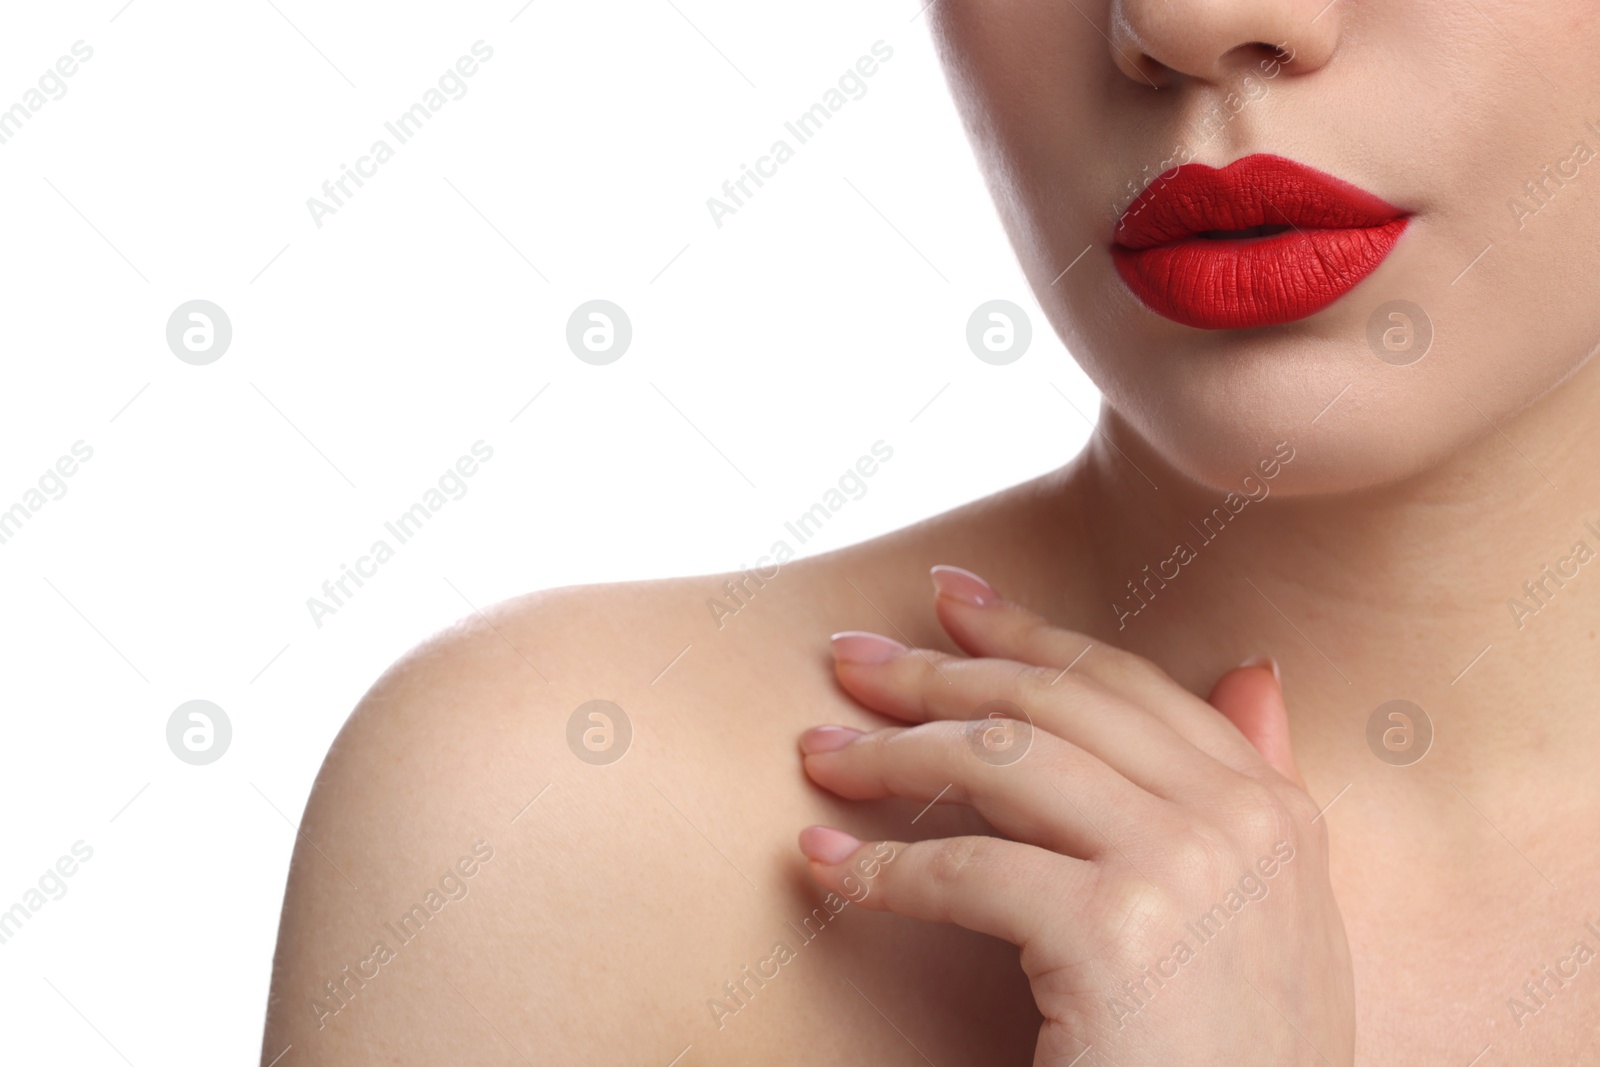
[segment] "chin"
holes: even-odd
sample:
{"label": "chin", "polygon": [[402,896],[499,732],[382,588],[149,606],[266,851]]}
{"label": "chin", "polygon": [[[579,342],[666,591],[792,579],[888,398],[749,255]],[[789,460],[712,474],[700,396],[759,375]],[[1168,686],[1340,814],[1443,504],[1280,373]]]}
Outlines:
{"label": "chin", "polygon": [[[1485,277],[1477,287],[1452,286],[1452,279],[1472,256],[1470,239],[1457,240],[1416,225],[1382,268],[1334,302],[1296,321],[1250,329],[1200,329],[1164,318],[1139,300],[1107,261],[1088,263],[1057,285],[1035,283],[1036,294],[1061,339],[1105,396],[1113,423],[1136,436],[1138,450],[1200,485],[1224,493],[1284,442],[1296,455],[1273,482],[1273,494],[1284,498],[1347,494],[1398,485],[1462,458],[1488,436],[1496,438],[1523,412],[1583,368],[1593,349],[1588,315],[1510,313],[1484,295],[1507,275],[1534,263],[1481,264]],[[1045,254],[1028,273],[1048,284],[1050,257]],[[1512,439],[1525,440],[1529,431],[1511,428]]]}

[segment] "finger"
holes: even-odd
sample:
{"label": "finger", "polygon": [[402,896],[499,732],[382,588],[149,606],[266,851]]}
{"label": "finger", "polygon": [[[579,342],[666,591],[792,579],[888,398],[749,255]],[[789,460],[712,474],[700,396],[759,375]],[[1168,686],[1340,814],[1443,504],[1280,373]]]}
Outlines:
{"label": "finger", "polygon": [[1041,616],[1004,598],[981,577],[959,567],[940,565],[932,568],[936,611],[943,627],[960,648],[975,657],[1009,659],[1088,676],[1155,715],[1207,754],[1240,771],[1260,766],[1249,748],[1208,705],[1146,659],[1080,633],[1054,626]]}
{"label": "finger", "polygon": [[1269,766],[1304,790],[1305,786],[1294,759],[1289,731],[1288,715],[1275,659],[1265,658],[1265,662],[1253,660],[1223,675],[1214,686],[1208,700],[1262,756]]}
{"label": "finger", "polygon": [[910,844],[891,842],[864,843],[841,831],[815,826],[802,831],[799,844],[818,883],[863,907],[933,922],[950,923],[1027,947],[1054,916],[1079,913],[1092,887],[1093,867],[1085,861],[1057,855],[1029,845],[980,836],[937,839]]}
{"label": "finger", "polygon": [[899,797],[922,802],[970,805],[1005,836],[1080,858],[1094,859],[1111,846],[1111,839],[1148,831],[1169,805],[1136,786],[1087,753],[1045,731],[1022,729],[1003,750],[990,747],[982,733],[995,728],[986,720],[932,722],[913,727],[864,732],[834,725],[808,730],[800,739],[805,769],[814,782],[846,799],[863,800]]}
{"label": "finger", "polygon": [[1005,660],[971,659],[924,649],[908,649],[882,636],[854,632],[834,635],[836,674],[842,686],[865,707],[909,722],[981,718],[993,714],[1028,719],[1037,728],[1075,744],[1145,790],[1170,800],[1194,787],[1214,782],[1227,769],[1148,712],[1119,698],[1090,679]]}

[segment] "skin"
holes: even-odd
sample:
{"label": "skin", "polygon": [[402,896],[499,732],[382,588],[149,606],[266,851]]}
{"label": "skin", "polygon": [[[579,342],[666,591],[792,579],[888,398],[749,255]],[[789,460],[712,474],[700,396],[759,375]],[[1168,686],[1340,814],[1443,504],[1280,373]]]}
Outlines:
{"label": "skin", "polygon": [[[435,638],[392,667],[355,710],[318,776],[290,873],[261,1062],[284,1063],[530,1062],[995,1064],[1033,1062],[1041,1030],[1073,1015],[1029,983],[1031,957],[997,937],[893,913],[900,852],[807,944],[792,929],[845,882],[795,849],[799,830],[816,823],[900,846],[1019,830],[1059,833],[1061,808],[1024,803],[1004,817],[985,794],[1022,775],[967,782],[924,813],[927,772],[960,736],[878,769],[798,752],[807,728],[907,729],[891,706],[912,689],[865,692],[858,668],[831,663],[829,634],[870,629],[949,656],[990,653],[994,700],[1043,652],[977,647],[985,628],[962,629],[926,577],[936,563],[965,566],[1046,625],[1095,645],[1075,671],[1123,649],[1160,685],[1103,708],[1119,725],[1183,713],[1208,729],[1206,745],[1272,785],[1300,848],[1228,943],[1218,941],[1141,1013],[1138,1041],[1100,1045],[1086,1063],[1184,1062],[1390,1064],[1593,1061],[1600,959],[1559,985],[1542,976],[1581,941],[1600,952],[1600,863],[1590,846],[1600,813],[1594,680],[1600,612],[1587,568],[1532,602],[1523,589],[1600,527],[1596,274],[1600,201],[1586,167],[1521,220],[1507,202],[1595,133],[1600,26],[1577,0],[1388,0],[1093,3],[943,0],[928,13],[961,111],[1019,257],[1055,327],[1107,397],[1099,434],[1064,470],[874,541],[785,566],[718,628],[705,607],[727,576],[551,591],[506,603]],[[1311,319],[1259,331],[1194,331],[1150,314],[1118,282],[1106,252],[1116,211],[1245,75],[1275,54],[1252,43],[1283,44],[1295,57],[1193,157],[1213,165],[1268,150],[1343,177],[1414,213],[1396,252],[1351,294]],[[1237,792],[1197,790],[1184,806],[1228,860],[1205,864],[1163,822],[1105,829],[1191,915],[1260,854],[1260,805],[1240,811]],[[1045,950],[1081,944],[1092,915],[1008,862],[988,865],[978,897],[1038,918]],[[1128,591],[1284,441],[1294,449],[1268,487],[1140,607]],[[1428,356],[1404,368],[1375,359],[1364,338],[1371,310],[1395,297],[1422,305],[1436,330]],[[580,762],[564,741],[572,710],[599,697],[626,708],[634,733],[625,758],[606,767]],[[1382,762],[1366,742],[1369,715],[1395,697],[1422,706],[1436,731],[1426,757],[1406,767]],[[385,930],[481,840],[494,850],[409,944]],[[742,1007],[717,1018],[707,1005],[785,939],[795,954]],[[381,939],[395,955],[319,1021],[311,1000]],[[1082,691],[1036,717],[1059,751],[1089,751]],[[1106,765],[1158,792],[1177,766],[1149,744]],[[1350,1019],[1334,986],[1290,1000],[1341,968],[1336,925],[1349,947]],[[1045,859],[1066,871],[1108,853],[1062,839]],[[1120,924],[1097,959],[1145,947],[1138,924]],[[1244,973],[1275,982],[1271,1015],[1233,981]],[[1081,1044],[1039,1042],[1040,1062],[1069,1062]],[[1281,665],[1282,701],[1268,671],[1235,666],[1263,653]],[[892,771],[898,795],[857,800]],[[958,880],[899,878],[935,891]]]}
{"label": "skin", "polygon": [[[809,777],[841,796],[861,800],[895,795],[973,805],[1001,834],[869,847],[835,829],[809,828],[799,840],[820,883],[843,892],[854,875],[875,879],[861,906],[979,930],[1016,944],[1043,1021],[1034,1064],[1067,1064],[1089,1055],[1160,1064],[1204,1050],[1207,1061],[1233,1063],[1350,1062],[1355,1022],[1349,950],[1327,875],[1326,830],[1294,767],[1278,685],[1270,667],[1230,671],[1205,704],[1145,660],[1048,624],[965,572],[940,567],[934,573],[940,620],[968,657],[913,650],[875,635],[840,635],[833,642],[842,685],[864,705],[917,725],[866,732],[823,726],[801,737]],[[1245,912],[1272,894],[1271,907]]]}

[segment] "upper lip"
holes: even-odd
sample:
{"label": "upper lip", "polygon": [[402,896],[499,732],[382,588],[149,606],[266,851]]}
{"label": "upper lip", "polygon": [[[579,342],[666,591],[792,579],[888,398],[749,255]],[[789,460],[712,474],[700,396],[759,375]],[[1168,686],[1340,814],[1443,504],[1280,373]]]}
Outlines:
{"label": "upper lip", "polygon": [[1258,226],[1302,230],[1377,228],[1406,214],[1375,195],[1328,174],[1275,155],[1254,154],[1220,168],[1190,162],[1153,180],[1126,209],[1115,230],[1114,243],[1126,249],[1138,250],[1190,240],[1215,231],[1247,231]]}

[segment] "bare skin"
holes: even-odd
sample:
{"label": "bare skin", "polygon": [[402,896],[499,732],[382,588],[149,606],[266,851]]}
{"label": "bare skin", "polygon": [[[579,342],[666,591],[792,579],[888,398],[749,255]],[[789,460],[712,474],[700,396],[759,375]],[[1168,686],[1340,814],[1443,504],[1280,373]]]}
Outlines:
{"label": "bare skin", "polygon": [[[820,724],[891,726],[843,692],[829,657],[830,633],[868,629],[929,650],[959,651],[936,617],[927,572],[936,563],[966,567],[1051,623],[1145,657],[1198,697],[1248,657],[1270,653],[1280,664],[1294,758],[1329,840],[1332,885],[1355,970],[1355,1064],[1596,1062],[1600,999],[1599,718],[1593,712],[1600,611],[1590,575],[1600,532],[1600,373],[1594,366],[1600,201],[1589,164],[1597,24],[1581,1],[1112,0],[1066,5],[1026,0],[943,0],[927,14],[957,102],[1039,305],[1107,399],[1097,436],[1063,471],[871,542],[785,566],[719,627],[705,606],[730,575],[541,593],[468,620],[400,661],[368,694],[331,751],[306,813],[285,902],[262,1063],[418,1062],[1027,1064],[1041,1023],[1015,949],[988,937],[853,906],[819,913],[815,941],[799,929],[826,898],[795,844],[810,823],[900,843],[987,832],[972,810],[945,803],[841,800],[806,779],[796,739]],[[1107,252],[1115,209],[1181,143],[1212,166],[1261,150],[1290,155],[1376,191],[1412,216],[1395,253],[1345,298],[1299,322],[1253,330],[1199,331],[1152,314],[1118,280]],[[1398,295],[1423,306],[1437,328],[1432,352],[1403,368],[1373,358],[1364,335],[1372,309]],[[625,708],[634,732],[624,759],[594,767],[567,746],[568,717],[595,698]],[[1435,734],[1422,759],[1397,767],[1367,741],[1372,712],[1397,697],[1421,706]],[[1196,528],[1259,463],[1287,448],[1295,457],[1212,538]],[[762,986],[749,978],[782,940],[792,954]],[[434,889],[414,937],[388,928]],[[1328,1059],[1264,1028],[1262,1047],[1297,1047],[1296,1063]],[[1193,558],[1156,580],[1180,539],[1198,545]],[[1178,1012],[1190,992],[1175,982],[1160,1007]],[[1194,134],[1206,114],[1226,116],[1203,143]],[[1120,1062],[1110,1041],[1082,1062]]]}
{"label": "bare skin", "polygon": [[[1496,434],[1480,439],[1453,473],[1395,506],[1261,501],[1121,630],[1108,602],[1190,515],[1205,514],[1216,494],[1185,483],[1126,433],[1063,471],[879,540],[787,566],[717,631],[704,604],[723,584],[707,578],[540,593],[464,623],[404,659],[367,696],[333,749],[306,814],[286,903],[263,1063],[291,1043],[302,1062],[432,1062],[451,1052],[483,1063],[632,1061],[729,1062],[1029,1063],[1038,1020],[1011,946],[957,929],[847,908],[808,944],[792,930],[823,900],[792,843],[798,827],[819,822],[901,842],[983,831],[969,810],[892,801],[845,803],[820,791],[802,776],[794,739],[818,723],[885,726],[842,693],[831,676],[825,636],[846,628],[885,631],[912,645],[956,651],[932,614],[927,568],[954,560],[1055,622],[1148,656],[1197,694],[1249,654],[1273,653],[1281,665],[1300,767],[1330,826],[1335,887],[1356,962],[1359,1063],[1468,1062],[1490,1044],[1506,1062],[1578,1062],[1595,1052],[1590,1026],[1600,995],[1587,966],[1520,1020],[1506,1004],[1539,969],[1556,964],[1600,917],[1600,869],[1585,842],[1600,813],[1587,761],[1598,739],[1585,707],[1598,605],[1577,586],[1519,633],[1504,606],[1534,559],[1564,551],[1586,516],[1574,503],[1596,479],[1579,453],[1551,431],[1592,386],[1587,371],[1508,431],[1568,493],[1526,494],[1526,465]],[[1410,768],[1377,762],[1364,740],[1369,711],[1398,694],[1424,705],[1439,730],[1433,752]],[[563,741],[571,709],[599,696],[627,709],[636,732],[626,759],[600,768],[579,762]],[[411,945],[384,930],[482,838],[495,852]],[[378,939],[396,955],[319,1029],[315,998]],[[796,955],[739,1010],[719,1017],[707,1006],[783,939]],[[1359,538],[1369,522],[1429,524],[1433,531],[1379,563]],[[1467,574],[1443,565],[1471,550],[1480,562]],[[1115,537],[1084,520],[1119,515]],[[1161,486],[1159,504],[1130,462]],[[1451,685],[1485,643],[1495,647]]]}

